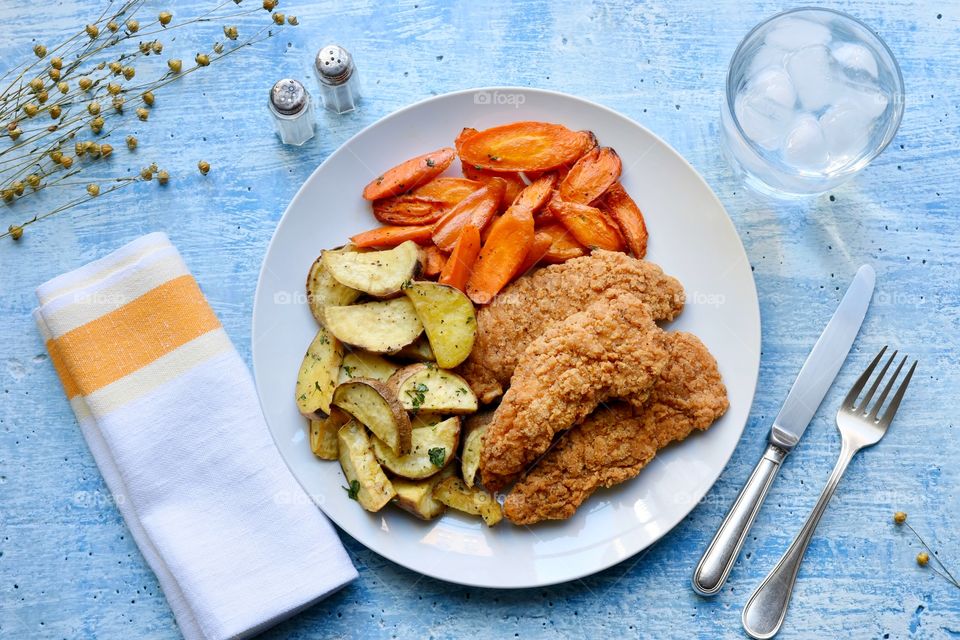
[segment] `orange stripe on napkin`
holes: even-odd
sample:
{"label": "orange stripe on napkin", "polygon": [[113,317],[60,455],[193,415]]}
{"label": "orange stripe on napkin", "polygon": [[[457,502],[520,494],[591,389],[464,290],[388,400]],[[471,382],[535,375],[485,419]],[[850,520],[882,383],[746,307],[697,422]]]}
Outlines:
{"label": "orange stripe on napkin", "polygon": [[48,346],[52,361],[61,377],[68,397],[87,395],[147,365],[184,344],[221,326],[192,276],[184,275],[166,282],[115,310],[70,331],[55,339]]}

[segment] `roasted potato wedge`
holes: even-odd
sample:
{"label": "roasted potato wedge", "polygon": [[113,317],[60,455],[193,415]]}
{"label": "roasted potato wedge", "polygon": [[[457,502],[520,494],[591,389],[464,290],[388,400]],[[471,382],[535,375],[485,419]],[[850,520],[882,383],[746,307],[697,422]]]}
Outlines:
{"label": "roasted potato wedge", "polygon": [[339,384],[355,378],[371,378],[383,382],[387,381],[394,372],[399,369],[399,366],[374,353],[361,350],[353,350],[346,353],[343,358],[338,379]]}
{"label": "roasted potato wedge", "polygon": [[388,381],[388,386],[405,410],[418,412],[423,411],[450,414],[467,414],[475,412],[478,406],[477,398],[465,380],[458,375],[430,364],[421,363],[408,366],[398,370]]}
{"label": "roasted potato wedge", "polygon": [[335,407],[331,407],[330,416],[319,420],[314,419],[310,420],[309,440],[312,452],[319,458],[326,460],[337,460],[339,451],[338,442],[338,430],[352,418],[343,411]]}
{"label": "roasted potato wedge", "polygon": [[343,357],[343,347],[332,333],[321,326],[306,352],[298,374],[295,390],[297,406],[303,416],[313,419],[320,419],[329,414],[331,401],[336,385],[340,367]]}
{"label": "roasted potato wedge", "polygon": [[373,512],[378,511],[396,495],[396,490],[378,463],[371,449],[370,440],[364,427],[355,420],[351,420],[338,431],[339,460],[347,483],[345,489],[350,497],[357,500],[364,509]]}
{"label": "roasted potato wedge", "polygon": [[370,302],[356,305],[327,307],[325,311],[326,325],[330,332],[344,343],[378,353],[394,353],[415,340],[423,331],[423,325],[409,297],[400,297],[391,300]]}
{"label": "roasted potato wedge", "polygon": [[391,391],[384,383],[371,379],[358,378],[338,385],[333,394],[332,404],[348,413],[368,428],[398,455],[408,454],[411,449],[412,427],[407,413]]}
{"label": "roasted potato wedge", "polygon": [[394,355],[399,358],[421,362],[435,362],[435,356],[431,347],[428,339],[422,336],[410,344],[405,346]]}
{"label": "roasted potato wedge", "polygon": [[395,505],[421,519],[428,520],[436,518],[445,511],[447,506],[433,498],[433,489],[439,482],[455,473],[454,466],[449,465],[435,475],[423,480],[409,480],[402,478],[395,478],[391,481],[397,493],[393,501]]}
{"label": "roasted potato wedge", "polygon": [[325,252],[322,257],[325,268],[336,281],[345,286],[378,297],[385,297],[399,292],[405,283],[410,281],[417,275],[420,265],[420,249],[415,242],[408,240],[391,249],[365,252]]}
{"label": "roasted potato wedge", "polygon": [[445,416],[440,413],[425,411],[420,411],[415,414],[410,416],[411,424],[413,429],[424,427],[430,427],[438,424],[444,420]]}
{"label": "roasted potato wedge", "polygon": [[443,368],[453,368],[465,360],[471,352],[476,336],[476,316],[473,304],[464,293],[453,287],[430,282],[415,282],[403,288],[425,330],[438,365]]}
{"label": "roasted potato wedge", "polygon": [[500,505],[492,495],[483,489],[469,487],[458,477],[452,476],[439,482],[433,490],[433,497],[438,501],[456,510],[475,515],[480,515],[488,526],[495,526],[502,518],[502,510]]}
{"label": "roasted potato wedge", "polygon": [[483,443],[483,438],[494,415],[494,411],[488,411],[469,417],[464,426],[465,433],[463,450],[461,457],[461,470],[462,476],[467,486],[474,486],[480,460],[480,454]]}
{"label": "roasted potato wedge", "polygon": [[451,417],[433,426],[425,426],[412,430],[412,449],[407,455],[397,456],[388,445],[376,437],[372,438],[373,451],[380,464],[394,474],[412,480],[427,478],[435,474],[454,460],[459,442],[460,426],[460,418]]}
{"label": "roasted potato wedge", "polygon": [[353,253],[358,250],[352,245],[348,245],[340,249],[325,250],[313,263],[308,273],[306,284],[306,291],[308,303],[312,314],[321,325],[325,324],[324,315],[324,309],[328,306],[339,306],[352,304],[361,295],[360,291],[342,284],[335,279],[326,268],[324,261],[324,255],[332,254]]}

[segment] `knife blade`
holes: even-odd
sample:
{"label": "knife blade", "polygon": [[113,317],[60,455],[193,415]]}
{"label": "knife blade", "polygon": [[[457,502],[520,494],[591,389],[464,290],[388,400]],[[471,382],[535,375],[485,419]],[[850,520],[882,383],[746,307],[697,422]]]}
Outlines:
{"label": "knife blade", "polygon": [[718,593],[730,572],[769,489],[785,458],[795,447],[822,401],[846,358],[859,331],[871,300],[875,284],[875,271],[868,265],[862,265],[859,269],[834,314],[808,356],[771,427],[766,450],[729,511],[694,571],[692,582],[693,589],[702,595],[709,596]]}

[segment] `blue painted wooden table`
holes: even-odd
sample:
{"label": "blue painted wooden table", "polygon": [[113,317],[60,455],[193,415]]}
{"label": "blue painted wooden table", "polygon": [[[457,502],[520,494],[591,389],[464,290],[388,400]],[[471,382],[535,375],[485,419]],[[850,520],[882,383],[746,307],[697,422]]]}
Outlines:
{"label": "blue painted wooden table", "polygon": [[[804,204],[784,205],[761,200],[738,185],[718,151],[719,101],[727,60],[748,28],[784,6],[768,0],[709,2],[445,2],[410,0],[382,6],[372,0],[292,4],[301,26],[241,54],[232,62],[164,89],[149,123],[137,127],[142,149],[132,156],[119,152],[112,162],[131,170],[155,160],[173,173],[169,188],[141,184],[31,227],[20,242],[0,241],[0,343],[3,347],[0,419],[0,638],[174,638],[179,636],[163,596],[104,488],[30,318],[34,286],[151,230],[165,230],[178,246],[242,354],[249,359],[251,305],[261,257],[287,202],[314,167],[358,129],[423,97],[472,86],[511,84],[567,91],[612,107],[662,135],[702,173],[729,210],[754,268],[763,320],[763,349],[758,394],[741,444],[714,488],[684,521],[653,548],[594,577],[550,588],[507,593],[459,587],[420,577],[381,558],[343,536],[362,577],[346,589],[273,630],[265,637],[742,637],[738,614],[748,594],[771,567],[805,518],[839,451],[832,414],[860,365],[886,342],[920,357],[920,370],[889,436],[853,463],[812,543],[782,637],[960,638],[960,593],[913,562],[919,545],[890,518],[900,508],[960,571],[960,479],[956,399],[960,393],[957,345],[960,328],[960,111],[959,49],[960,9],[956,3],[865,0],[831,4],[863,18],[887,40],[903,67],[908,96],[902,128],[890,148],[855,181]],[[776,484],[727,586],[715,600],[700,599],[688,587],[693,564],[758,457],[772,416],[857,266],[866,261],[877,267],[878,292],[850,361]],[[301,149],[282,148],[271,130],[264,103],[267,89],[282,74],[309,78],[310,55],[330,40],[353,50],[368,90],[362,111],[339,118],[320,114],[320,135]],[[36,37],[53,41],[90,20],[104,0],[72,3],[7,3],[1,6],[0,68],[28,55]],[[202,25],[179,34],[178,49],[201,50],[219,35],[220,25]],[[147,6],[195,16],[197,2]],[[24,217],[17,207],[3,211],[3,227]],[[205,179],[194,168],[203,158],[214,167]]]}

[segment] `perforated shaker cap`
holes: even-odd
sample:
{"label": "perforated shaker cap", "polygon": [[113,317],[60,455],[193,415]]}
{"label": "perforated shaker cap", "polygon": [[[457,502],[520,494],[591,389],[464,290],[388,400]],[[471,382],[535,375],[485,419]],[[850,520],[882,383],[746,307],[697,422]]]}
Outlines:
{"label": "perforated shaker cap", "polygon": [[304,109],[308,100],[307,92],[303,84],[294,79],[286,78],[278,81],[271,90],[270,95],[270,102],[272,107],[279,113],[285,115],[292,115],[296,114]]}
{"label": "perforated shaker cap", "polygon": [[341,46],[333,44],[322,48],[316,56],[315,65],[321,81],[328,85],[341,85],[348,81],[354,70],[354,66],[351,54]]}

